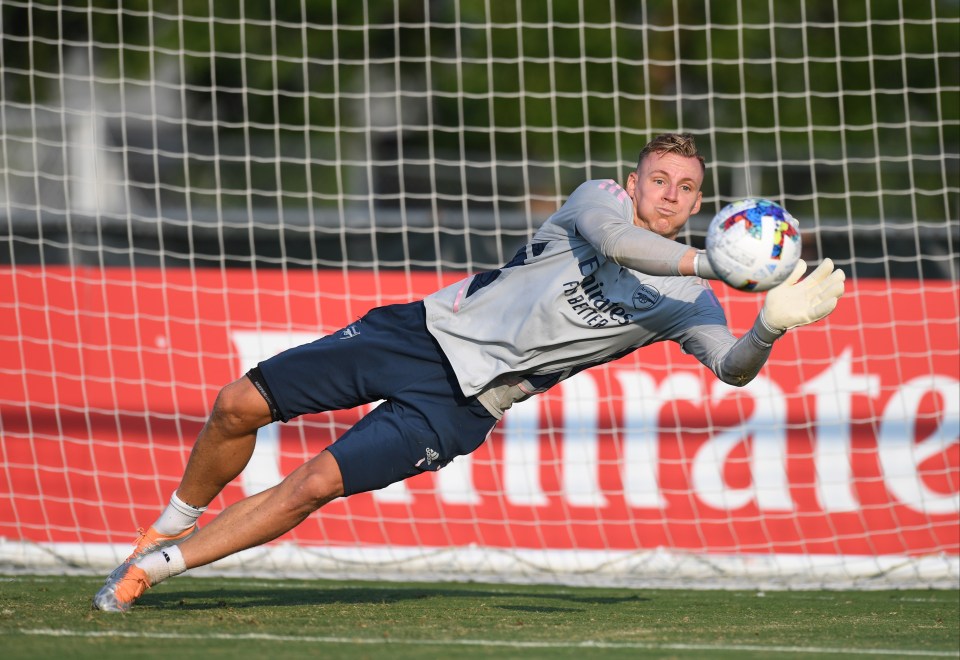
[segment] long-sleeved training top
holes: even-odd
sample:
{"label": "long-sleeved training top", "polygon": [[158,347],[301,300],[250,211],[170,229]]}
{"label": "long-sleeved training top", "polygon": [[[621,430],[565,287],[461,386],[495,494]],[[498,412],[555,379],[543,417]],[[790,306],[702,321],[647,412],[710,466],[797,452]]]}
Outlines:
{"label": "long-sleeved training top", "polygon": [[582,183],[509,263],[496,270],[478,273],[426,297],[427,326],[452,366],[465,396],[476,396],[497,419],[516,401],[522,400],[592,366],[612,361],[646,345],[667,340],[675,341],[725,382],[742,386],[754,378],[768,358],[775,336],[758,320],[747,334],[738,339],[729,331],[724,313],[710,287],[700,277],[678,276],[678,263],[689,247],[634,225],[633,203],[622,187],[612,180],[593,180]]}

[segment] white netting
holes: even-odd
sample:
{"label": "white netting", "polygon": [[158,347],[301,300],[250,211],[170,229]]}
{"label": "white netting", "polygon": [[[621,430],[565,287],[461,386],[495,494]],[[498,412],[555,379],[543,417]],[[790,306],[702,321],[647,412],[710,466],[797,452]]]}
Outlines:
{"label": "white netting", "polygon": [[[63,3],[8,0],[0,7],[0,435],[0,567],[105,569],[122,555],[134,529],[152,521],[178,482],[188,451],[220,387],[269,354],[343,326],[372,306],[415,299],[456,278],[503,264],[579,183],[590,178],[624,179],[644,142],[662,131],[692,132],[708,160],[703,209],[680,238],[700,247],[709,217],[727,202],[749,194],[775,199],[800,220],[808,262],[831,256],[850,276],[848,295],[831,319],[782,339],[760,378],[743,391],[723,387],[675,347],[654,347],[573,379],[511,411],[481,450],[436,474],[330,505],[276,545],[224,562],[223,569],[452,578],[491,577],[533,580],[810,585],[957,584],[960,547],[960,10],[956,2],[555,2],[541,1],[218,3]],[[270,485],[343,432],[362,410],[264,428],[251,466],[213,505],[214,510]],[[745,331],[757,313],[758,298],[715,287],[736,332]]]}

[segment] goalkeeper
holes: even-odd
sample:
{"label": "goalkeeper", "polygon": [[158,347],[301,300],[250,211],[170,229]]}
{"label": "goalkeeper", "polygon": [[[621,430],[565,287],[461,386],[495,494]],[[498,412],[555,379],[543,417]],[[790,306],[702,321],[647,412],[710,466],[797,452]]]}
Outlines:
{"label": "goalkeeper", "polygon": [[[705,165],[690,135],[664,134],[647,143],[623,187],[612,181],[586,181],[541,227],[511,261],[497,270],[476,274],[416,302],[377,308],[339,332],[273,356],[221,390],[194,447],[179,486],[157,521],[141,535],[131,556],[112,572],[92,603],[97,610],[126,611],[147,589],[176,574],[278,538],[332,499],[381,488],[424,471],[438,470],[456,457],[475,451],[510,406],[592,366],[606,363],[655,342],[673,340],[725,382],[742,387],[755,377],[786,330],[820,320],[833,310],[844,289],[844,274],[827,258],[805,279],[806,264],[801,261],[787,281],[769,291],[753,328],[740,338],[733,337],[717,299],[702,279],[715,279],[703,252],[674,241],[685,224],[700,208]],[[244,469],[252,454],[259,427],[308,413],[350,408],[382,400],[380,404],[327,449],[292,472],[280,484],[231,505],[200,530],[196,521],[218,493]]]}

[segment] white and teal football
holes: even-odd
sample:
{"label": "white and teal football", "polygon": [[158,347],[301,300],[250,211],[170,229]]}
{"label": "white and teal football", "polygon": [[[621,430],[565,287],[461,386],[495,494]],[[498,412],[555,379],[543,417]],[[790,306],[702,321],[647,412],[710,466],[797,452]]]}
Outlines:
{"label": "white and teal football", "polygon": [[706,253],[710,265],[723,282],[736,289],[756,292],[765,291],[784,281],[792,272],[801,255],[801,237],[796,220],[781,206],[769,200],[758,198],[750,198],[734,202],[724,207],[711,221],[706,238]]}

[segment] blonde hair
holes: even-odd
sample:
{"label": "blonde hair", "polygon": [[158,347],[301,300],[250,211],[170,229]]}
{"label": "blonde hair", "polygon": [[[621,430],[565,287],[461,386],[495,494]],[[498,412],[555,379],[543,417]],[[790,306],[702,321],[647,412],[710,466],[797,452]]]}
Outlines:
{"label": "blonde hair", "polygon": [[637,166],[638,170],[646,157],[652,153],[662,154],[671,153],[684,157],[696,158],[700,163],[702,169],[705,173],[705,160],[698,150],[693,135],[689,134],[666,133],[657,136],[646,145],[640,152]]}

